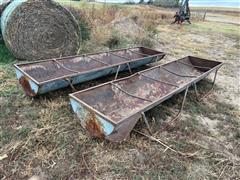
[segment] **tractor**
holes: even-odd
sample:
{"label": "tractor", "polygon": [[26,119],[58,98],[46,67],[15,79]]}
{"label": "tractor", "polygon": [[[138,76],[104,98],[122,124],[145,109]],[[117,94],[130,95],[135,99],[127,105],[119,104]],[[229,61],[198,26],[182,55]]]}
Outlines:
{"label": "tractor", "polygon": [[178,23],[176,24],[181,24],[186,21],[190,24],[191,24],[190,19],[191,14],[190,11],[189,4],[189,0],[182,0],[180,4],[181,4],[179,8],[179,12],[178,10],[174,16],[175,20],[175,21],[171,23],[173,24]]}

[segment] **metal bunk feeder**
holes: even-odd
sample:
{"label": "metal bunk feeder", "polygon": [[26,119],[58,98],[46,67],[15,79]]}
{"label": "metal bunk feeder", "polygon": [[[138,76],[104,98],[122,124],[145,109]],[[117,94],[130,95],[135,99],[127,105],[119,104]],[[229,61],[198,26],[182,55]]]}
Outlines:
{"label": "metal bunk feeder", "polygon": [[105,138],[111,141],[121,141],[127,138],[137,122],[142,116],[150,132],[151,131],[146,117],[145,112],[160,104],[174,95],[183,91],[185,91],[183,101],[179,112],[175,118],[171,122],[180,117],[187,95],[190,86],[194,85],[198,96],[196,83],[209,75],[210,73],[215,72],[213,84],[214,86],[218,70],[224,63],[189,56],[169,63],[167,64],[154,67],[124,78],[96,86],[85,90],[70,94],[70,99],[73,110],[77,115],[81,122],[82,126],[86,129],[90,136],[101,138]]}

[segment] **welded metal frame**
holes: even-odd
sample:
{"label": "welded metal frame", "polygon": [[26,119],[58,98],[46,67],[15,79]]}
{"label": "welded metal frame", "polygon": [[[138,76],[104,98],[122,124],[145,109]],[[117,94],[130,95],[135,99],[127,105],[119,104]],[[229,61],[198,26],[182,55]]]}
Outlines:
{"label": "welded metal frame", "polygon": [[[157,100],[148,103],[147,107],[144,107],[137,111],[130,114],[126,117],[123,118],[117,122],[114,121],[109,117],[105,115],[99,111],[93,108],[86,103],[81,100],[80,100],[74,96],[76,94],[80,92],[76,92],[69,95],[70,97],[78,102],[88,109],[89,109],[94,112],[101,117],[105,118],[108,121],[115,126],[120,124],[137,115],[138,113],[141,118],[142,114],[163,102],[164,101],[168,99],[174,95],[179,93],[187,89],[192,85],[196,84],[199,81],[206,77],[211,73],[217,70],[224,64],[221,62],[211,60],[211,62],[221,63],[214,67],[200,75],[201,76],[195,76],[195,79],[192,80],[178,87],[172,92],[171,92]],[[120,81],[132,78],[133,77],[139,75],[139,73],[136,73],[132,75],[127,77],[115,80],[105,83],[80,91],[81,93],[98,88],[107,85],[111,85]],[[178,61],[180,60],[176,60],[169,63],[163,65],[159,65],[142,71],[140,72],[143,73],[154,69],[161,68],[164,66]],[[189,91],[185,91],[184,100],[181,107],[180,111],[174,119],[178,117],[181,113],[186,99],[187,93]],[[171,73],[173,74],[180,77],[189,77],[189,76],[182,75],[175,73]],[[195,57],[189,56],[187,57],[191,58]],[[201,58],[197,58],[200,59],[201,61]],[[193,78],[191,75],[190,77]]]}
{"label": "welded metal frame", "polygon": [[[39,86],[58,80],[65,80],[66,78],[70,78],[84,74],[85,74],[97,71],[102,70],[109,68],[119,67],[120,66],[126,64],[129,66],[129,63],[137,62],[142,60],[145,58],[159,58],[159,56],[162,56],[162,59],[165,55],[165,53],[163,52],[161,52],[151,49],[141,46],[137,46],[139,47],[135,47],[120,49],[118,49],[106,52],[90,53],[82,55],[69,56],[61,58],[55,58],[43,60],[34,61],[26,63],[22,63],[14,64],[14,67],[30,79]],[[94,61],[96,61],[96,59],[94,58],[92,59],[92,57],[90,58],[88,57],[90,56],[106,53],[110,53],[119,57],[120,59],[119,55],[113,54],[113,52],[122,51],[132,49],[136,49],[138,48],[143,48],[147,50],[158,52],[157,54],[151,55],[147,57],[143,57],[135,59],[130,59],[125,57],[121,57],[126,60],[123,62],[117,63],[112,65],[108,65],[97,68],[90,70],[82,72],[75,72],[71,74],[48,80],[47,80],[40,82],[24,71],[22,70],[20,66],[28,65],[37,63],[53,61],[56,63],[56,61],[61,60],[70,59],[68,58],[84,57],[82,58],[86,57]],[[131,69],[128,70],[131,72]]]}

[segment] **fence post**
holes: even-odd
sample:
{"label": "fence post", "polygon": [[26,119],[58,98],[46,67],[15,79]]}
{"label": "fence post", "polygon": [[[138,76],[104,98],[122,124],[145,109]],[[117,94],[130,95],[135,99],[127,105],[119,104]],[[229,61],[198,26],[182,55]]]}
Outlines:
{"label": "fence post", "polygon": [[203,20],[204,22],[206,17],[207,11],[207,10],[205,10],[203,18]]}

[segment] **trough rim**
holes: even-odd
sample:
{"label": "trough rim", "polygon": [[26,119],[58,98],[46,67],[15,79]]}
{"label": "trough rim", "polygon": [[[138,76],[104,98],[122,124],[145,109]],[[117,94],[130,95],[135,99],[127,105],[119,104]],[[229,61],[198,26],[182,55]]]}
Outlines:
{"label": "trough rim", "polygon": [[[88,53],[80,55],[66,56],[65,57],[53,58],[42,60],[35,61],[22,63],[17,63],[13,65],[14,67],[30,79],[39,86],[41,86],[45,84],[59,80],[63,80],[70,77],[74,77],[80,75],[89,73],[97,71],[107,69],[105,68],[110,68],[117,67],[117,66],[129,63],[136,62],[143,60],[145,58],[152,58],[162,56],[162,58],[161,59],[165,57],[166,53],[154,49],[143,47],[145,46],[136,46],[138,47],[134,47],[119,49],[108,51],[103,51],[95,53]],[[70,58],[83,57],[85,56],[96,55],[111,52],[121,51],[125,50],[134,49],[137,48],[142,48],[155,51],[159,53],[145,57],[128,60],[121,62],[116,64],[103,66],[99,68],[97,68],[90,70],[77,73],[72,73],[68,75],[63,76],[58,78],[55,78],[48,80],[40,82],[24,71],[22,70],[20,66],[28,65],[38,63],[51,61],[56,60],[64,60]]]}
{"label": "trough rim", "polygon": [[[82,105],[93,111],[98,115],[103,118],[104,118],[112,124],[116,126],[121,124],[137,114],[140,114],[149,110],[158,105],[164,101],[168,99],[174,95],[179,93],[193,85],[201,80],[206,77],[215,70],[217,71],[220,68],[225,64],[221,61],[212,60],[201,58],[194,56],[185,56],[185,57],[175,60],[171,62],[155,66],[151,68],[135,73],[134,74],[127,77],[122,78],[108,82],[92,87],[76,92],[69,94],[69,97],[75,100]],[[179,87],[162,97],[161,98],[149,103],[150,104],[146,105],[142,108],[128,115],[127,117],[123,118],[117,122],[114,121],[109,117],[105,115],[99,111],[93,108],[89,105],[75,96],[75,94],[80,93],[81,93],[107,85],[111,85],[113,83],[132,78],[133,77],[140,74],[141,73],[149,71],[169,64],[188,58],[196,58],[200,60],[205,60],[213,62],[220,63],[219,64],[205,72],[201,75],[199,77],[195,78],[189,82],[179,86]]]}

